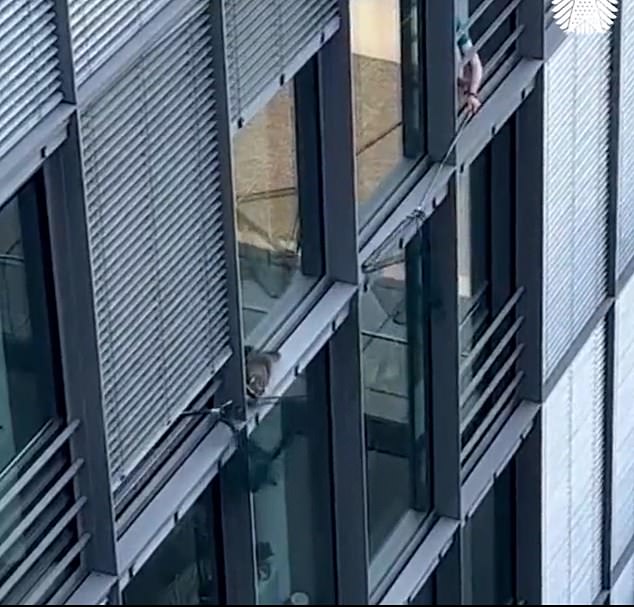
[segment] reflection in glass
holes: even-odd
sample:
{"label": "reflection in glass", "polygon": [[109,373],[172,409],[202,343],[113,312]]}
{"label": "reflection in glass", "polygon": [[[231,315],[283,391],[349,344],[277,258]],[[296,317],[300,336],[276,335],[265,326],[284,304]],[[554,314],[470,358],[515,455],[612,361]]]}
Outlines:
{"label": "reflection in glass", "polygon": [[515,500],[513,464],[510,464],[494,485],[464,528],[463,556],[464,578],[464,604],[485,605],[494,605],[515,604],[514,575],[515,557],[514,559]]}
{"label": "reflection in glass", "polygon": [[299,201],[296,156],[295,112],[293,86],[292,82],[286,84],[264,108],[234,136],[235,190],[240,270],[245,333],[248,337],[265,318],[289,307],[303,297],[311,281],[302,274]]}
{"label": "reflection in glass", "polygon": [[[458,189],[457,214],[459,325],[460,352],[462,360],[467,357],[491,321],[490,238],[490,158],[487,147],[478,157],[461,175]],[[472,366],[472,372],[464,372],[461,376],[461,393],[465,389],[488,354],[486,347]],[[480,391],[476,390],[463,405],[461,413],[463,418],[468,415],[480,396]]]}
{"label": "reflection in glass", "polygon": [[322,354],[317,356],[304,374],[299,376],[251,436],[249,447],[250,490],[253,496],[255,527],[258,604],[334,604],[334,583],[330,485],[328,411],[325,362]]}
{"label": "reflection in glass", "polygon": [[57,413],[50,341],[42,240],[40,232],[40,216],[45,201],[38,199],[39,190],[34,179],[21,189],[18,194],[0,207],[0,471],[4,468],[30,441],[46,423],[56,417]]}
{"label": "reflection in glass", "polygon": [[390,186],[388,177],[403,164],[404,159],[414,159],[421,155],[423,146],[421,117],[420,48],[420,18],[417,0],[350,0],[351,21],[355,134],[357,185],[357,199],[364,204],[378,194],[378,189],[387,194]]}
{"label": "reflection in glass", "polygon": [[220,604],[214,531],[214,519],[212,485],[210,485],[188,511],[148,560],[134,576],[123,592],[124,604],[133,605],[201,605]]}
{"label": "reflection in glass", "polygon": [[[430,508],[431,494],[427,408],[425,389],[425,366],[426,362],[425,331],[426,316],[424,311],[421,251],[421,237],[417,236],[407,247],[405,259],[373,275],[370,286],[361,299],[363,375],[368,504],[369,548],[371,559],[376,557],[391,536],[404,526],[418,525]],[[404,535],[405,541],[411,538],[411,528]],[[371,579],[371,585],[380,580]]]}

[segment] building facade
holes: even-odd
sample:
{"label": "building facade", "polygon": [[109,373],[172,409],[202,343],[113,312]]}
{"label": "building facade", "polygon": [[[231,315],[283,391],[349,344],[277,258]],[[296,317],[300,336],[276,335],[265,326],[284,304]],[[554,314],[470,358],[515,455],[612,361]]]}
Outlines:
{"label": "building facade", "polygon": [[[0,0],[0,603],[11,604],[633,604],[634,594],[634,101],[629,73],[634,69],[634,0],[623,0],[614,27],[606,34],[564,34],[541,0]],[[470,118],[455,83],[464,67],[456,40],[468,35],[483,63],[482,108]]]}

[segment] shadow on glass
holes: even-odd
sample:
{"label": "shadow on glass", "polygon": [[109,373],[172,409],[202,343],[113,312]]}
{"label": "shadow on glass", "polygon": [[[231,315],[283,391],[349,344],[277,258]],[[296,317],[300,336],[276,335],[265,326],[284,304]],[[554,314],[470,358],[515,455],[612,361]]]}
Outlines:
{"label": "shadow on glass", "polygon": [[361,298],[362,347],[367,490],[370,566],[370,584],[373,589],[388,572],[431,510],[431,479],[429,437],[428,400],[426,396],[427,334],[427,319],[424,294],[422,256],[422,238],[419,233],[408,245],[401,260],[372,274],[366,291]]}
{"label": "shadow on glass", "polygon": [[329,453],[330,449],[328,420],[327,377],[325,354],[321,353],[293,383],[249,438],[249,480],[254,508],[258,604],[333,604],[335,600],[334,584]]}

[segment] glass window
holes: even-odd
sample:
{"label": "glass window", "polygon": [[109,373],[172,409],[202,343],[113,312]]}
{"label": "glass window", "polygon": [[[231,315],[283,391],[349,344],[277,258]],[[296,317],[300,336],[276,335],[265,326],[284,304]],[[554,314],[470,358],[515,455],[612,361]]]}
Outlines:
{"label": "glass window", "polygon": [[497,480],[463,530],[463,560],[464,600],[465,604],[483,605],[515,605],[515,492],[514,467],[512,462]]}
{"label": "glass window", "polygon": [[331,604],[335,603],[331,511],[329,421],[325,354],[321,353],[295,381],[250,437],[249,452],[250,489],[252,493],[255,523],[258,604]]}
{"label": "glass window", "polygon": [[[463,173],[459,178],[457,206],[458,276],[458,287],[459,339],[461,363],[468,359],[474,347],[491,322],[491,281],[490,244],[491,240],[490,187],[490,162],[487,148]],[[460,383],[461,393],[467,395],[461,402],[461,419],[466,426],[474,415],[482,390],[467,389],[471,381],[490,353],[488,348],[483,348],[469,368],[461,372]],[[486,387],[486,381],[481,381],[477,387]]]}
{"label": "glass window", "polygon": [[43,187],[39,179],[33,179],[12,198],[0,207],[0,471],[23,450],[46,423],[57,417],[56,389],[53,372],[53,362],[48,314],[53,307],[48,300],[49,276],[44,267],[45,244]]}
{"label": "glass window", "polygon": [[422,94],[421,55],[422,17],[418,0],[350,0],[352,52],[357,197],[361,204],[361,219],[367,218],[372,211],[371,201],[379,201],[386,197],[413,163],[423,152]]}
{"label": "glass window", "polygon": [[404,259],[371,275],[370,283],[361,300],[363,377],[366,448],[369,552],[371,557],[370,580],[372,588],[380,582],[431,508],[431,480],[428,412],[425,381],[427,360],[426,336],[428,319],[425,306],[422,258],[422,236],[418,235],[408,244]]}
{"label": "glass window", "polygon": [[491,305],[491,227],[490,198],[491,193],[490,174],[490,158],[488,147],[470,166],[466,167],[459,179],[457,207],[458,275],[458,281],[460,337],[462,350],[469,351],[489,321]]}
{"label": "glass window", "polygon": [[[489,429],[494,423],[499,424],[508,411],[507,405],[513,402],[512,394],[504,391],[514,379],[514,366],[505,364],[514,354],[516,344],[512,333],[515,321],[514,312],[505,307],[515,290],[514,222],[514,162],[514,124],[511,120],[500,130],[492,141],[459,177],[457,192],[457,235],[459,316],[461,419],[463,458],[467,459],[477,445],[490,439]],[[504,315],[491,331],[484,335],[504,309]]]}
{"label": "glass window", "polygon": [[[315,218],[315,209],[319,209],[319,199],[313,188],[303,188],[302,170],[304,165],[298,162],[297,151],[304,118],[298,120],[296,113],[294,85],[292,81],[285,85],[261,111],[235,135],[233,143],[236,205],[240,272],[245,336],[250,343],[259,342],[266,338],[268,328],[279,323],[264,322],[288,313],[296,303],[306,295],[320,271],[321,249],[321,231],[319,218]],[[302,230],[302,224],[306,214],[302,212],[306,206],[311,210],[310,230]]]}
{"label": "glass window", "polygon": [[133,605],[221,605],[217,567],[213,489],[213,483],[203,493],[127,585],[123,593],[124,604]]}

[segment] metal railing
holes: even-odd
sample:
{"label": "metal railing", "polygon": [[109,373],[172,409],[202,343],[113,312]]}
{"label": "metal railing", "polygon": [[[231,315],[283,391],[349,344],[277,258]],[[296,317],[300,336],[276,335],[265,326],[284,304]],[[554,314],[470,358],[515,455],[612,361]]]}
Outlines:
{"label": "metal railing", "polygon": [[[457,35],[468,33],[481,59],[483,66],[483,77],[480,95],[482,99],[488,98],[509,72],[513,69],[520,59],[517,42],[523,31],[523,27],[519,22],[518,10],[522,2],[527,0],[483,0],[470,16],[463,28]],[[462,59],[462,67],[468,63],[469,57]],[[459,114],[464,115],[464,108]]]}
{"label": "metal railing", "polygon": [[468,462],[470,468],[510,414],[517,403],[517,389],[523,377],[523,373],[518,367],[518,362],[523,349],[523,344],[519,342],[518,333],[524,319],[517,311],[518,304],[524,292],[524,288],[520,287],[502,308],[460,363],[460,378],[462,387],[459,401],[461,414],[461,458],[463,469]]}
{"label": "metal railing", "polygon": [[[71,461],[68,442],[80,423],[76,420],[65,427],[58,421],[50,421],[7,466],[0,474],[0,603],[5,604],[55,604],[74,589],[68,586],[71,581],[79,582],[83,573],[81,555],[90,538],[89,534],[80,532],[79,517],[87,498],[75,496],[75,478],[84,464],[82,459]],[[8,445],[8,429],[4,428],[4,443]]]}

